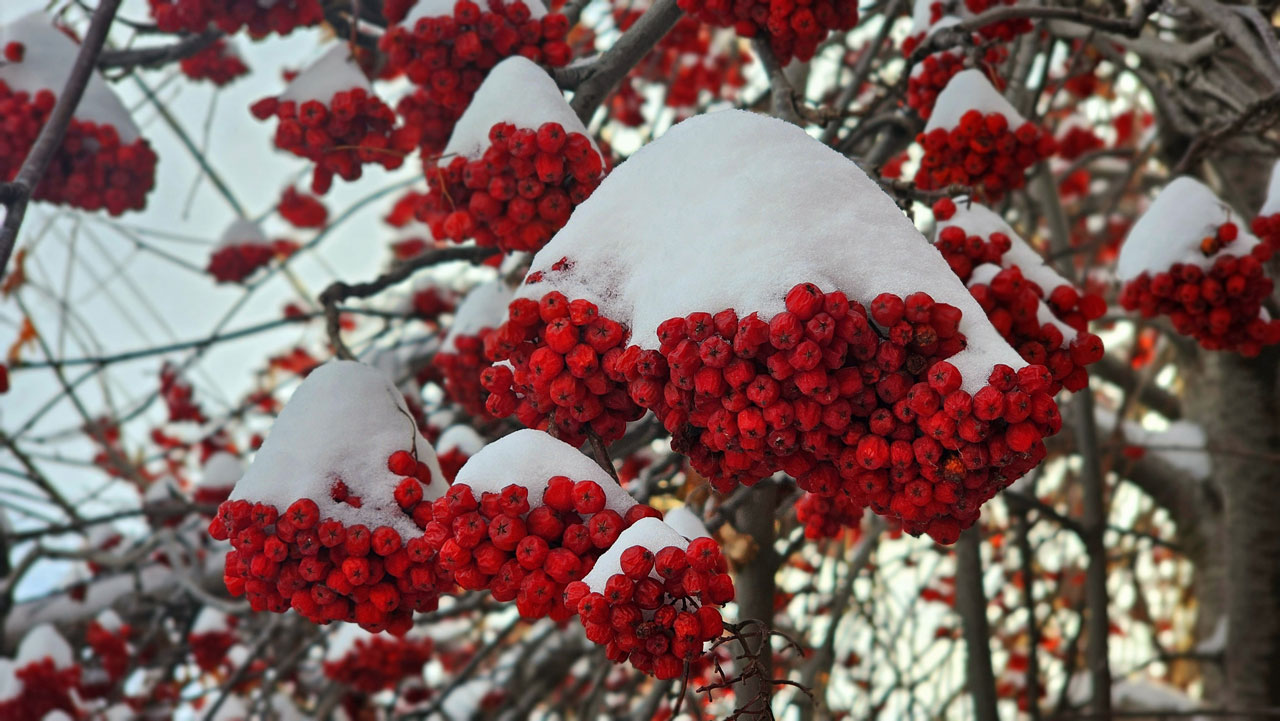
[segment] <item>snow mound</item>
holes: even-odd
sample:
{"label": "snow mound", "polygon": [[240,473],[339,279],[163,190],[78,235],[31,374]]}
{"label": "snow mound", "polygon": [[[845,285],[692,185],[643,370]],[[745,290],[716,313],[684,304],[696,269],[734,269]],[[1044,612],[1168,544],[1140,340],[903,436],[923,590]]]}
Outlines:
{"label": "snow mound", "polygon": [[105,609],[99,613],[95,620],[103,629],[114,632],[119,630],[124,626],[124,622],[117,613],[110,609]]}
{"label": "snow mound", "polygon": [[[189,632],[193,635],[229,631],[231,627],[230,619],[226,613],[206,605],[197,616]],[[342,624],[342,627],[351,626],[358,627],[353,624]]]}
{"label": "snow mound", "polygon": [[594,461],[572,446],[538,430],[522,429],[485,446],[469,459],[458,472],[453,485],[467,484],[477,498],[481,492],[499,492],[508,485],[519,485],[529,490],[529,501],[532,506],[538,506],[547,481],[554,476],[565,476],[574,481],[592,480],[600,485],[606,497],[606,507],[623,515],[637,503]]}
{"label": "snow mound", "polygon": [[[1211,268],[1218,255],[1245,256],[1261,241],[1248,232],[1247,224],[1207,187],[1193,178],[1180,176],[1167,185],[1133,226],[1121,248],[1117,264],[1117,277],[1122,281],[1132,280],[1145,272],[1154,274],[1168,270],[1174,264],[1194,265],[1206,270]],[[1235,222],[1239,228],[1238,239],[1224,247],[1215,256],[1206,257],[1200,249],[1201,239],[1215,234],[1218,226],[1229,221]]]}
{"label": "snow mound", "polygon": [[[411,28],[419,19],[437,17],[453,17],[456,0],[419,0],[409,11],[401,24],[407,28]],[[547,11],[544,5],[538,0],[523,0],[530,12],[531,18],[538,19],[546,15]],[[483,9],[485,7],[484,3],[479,3]]]}
{"label": "snow mound", "polygon": [[[639,520],[621,533],[615,543],[600,556],[590,572],[582,579],[593,592],[603,592],[607,580],[613,575],[621,573],[620,560],[622,553],[633,546],[642,546],[655,554],[664,548],[673,546],[685,551],[689,542],[685,537],[663,521],[649,516]],[[651,577],[660,578],[655,570],[651,572]]]}
{"label": "snow mound", "polygon": [[[22,63],[0,63],[0,79],[15,91],[24,91],[33,95],[41,90],[48,90],[60,96],[80,48],[72,39],[54,27],[52,17],[41,11],[34,11],[0,28],[0,49],[12,41],[24,44],[25,52]],[[122,144],[130,144],[139,138],[139,130],[125,107],[98,73],[93,72],[74,115],[76,119],[115,127]]]}
{"label": "snow mound", "polygon": [[504,122],[535,130],[545,122],[558,122],[567,133],[579,133],[587,137],[591,136],[568,104],[552,78],[536,64],[521,56],[513,56],[501,62],[492,69],[457,122],[443,156],[460,155],[477,159],[489,145],[489,131],[493,125]]}
{"label": "snow mound", "polygon": [[701,537],[711,537],[710,533],[700,518],[686,506],[678,506],[666,512],[663,519],[666,524],[686,538],[690,540]]}
{"label": "snow mound", "polygon": [[76,663],[71,647],[51,624],[40,624],[31,629],[21,640],[15,660],[16,667],[20,668],[48,657],[58,669],[65,669]]}
{"label": "snow mound", "polygon": [[[783,311],[785,294],[799,282],[812,282],[825,292],[840,290],[866,305],[882,291],[904,296],[920,290],[963,311],[960,329],[967,337],[968,348],[949,359],[963,374],[965,391],[975,392],[984,385],[995,363],[1018,369],[1027,365],[999,334],[947,264],[884,192],[853,163],[789,123],[746,112],[729,110],[697,116],[680,123],[622,163],[574,213],[564,228],[533,258],[532,271],[543,273],[543,282],[524,285],[516,295],[537,300],[552,289],[596,303],[601,314],[631,327],[631,342],[647,349],[658,349],[657,325],[669,318],[732,308],[741,316],[757,311],[766,318]],[[551,269],[564,256],[574,264],[566,270]]]}
{"label": "snow mound", "polygon": [[214,489],[232,487],[244,473],[243,463],[233,454],[223,451],[212,455],[205,464],[197,487],[208,489]]}
{"label": "snow mound", "polygon": [[436,445],[437,453],[443,454],[456,450],[465,455],[470,456],[474,455],[484,447],[485,441],[472,427],[464,424],[456,424],[448,428],[441,433]]}
{"label": "snow mound", "polygon": [[221,236],[216,246],[220,248],[244,245],[268,245],[269,241],[258,224],[245,218],[238,218],[230,223]]}
{"label": "snow mound", "polygon": [[513,291],[500,277],[477,285],[471,290],[456,310],[450,329],[443,342],[442,349],[445,353],[456,351],[456,341],[459,336],[475,335],[484,328],[497,328],[506,318],[508,305],[513,296]]}
{"label": "snow mound", "polygon": [[966,69],[953,76],[938,97],[924,133],[939,128],[949,129],[958,126],[961,117],[970,110],[977,110],[985,114],[998,113],[1005,117],[1011,129],[1016,128],[1026,121],[990,82],[980,70]]}
{"label": "snow mound", "polygon": [[347,42],[338,42],[316,61],[298,74],[279,97],[280,101],[292,101],[299,103],[315,100],[327,105],[336,93],[359,88],[371,93],[371,87],[368,79],[355,61]]}
{"label": "snow mound", "polygon": [[[431,469],[432,481],[424,490],[424,499],[433,501],[448,488],[431,445],[421,436],[400,392],[382,371],[353,361],[333,361],[316,368],[292,395],[244,476],[237,483],[229,499],[271,504],[282,512],[297,499],[310,498],[318,504],[321,520],[331,517],[346,525],[390,526],[406,538],[422,533],[397,504],[393,492],[401,479],[387,468],[387,458],[397,450],[411,450]],[[347,485],[351,495],[363,499],[359,508],[332,500],[331,489],[339,479]]]}
{"label": "snow mound", "polygon": [[[1260,216],[1269,216],[1280,212],[1280,161],[1277,161],[1273,166],[1268,186],[1266,198],[1258,214]],[[0,221],[2,221],[3,216],[0,216]]]}
{"label": "snow mound", "polygon": [[[1011,248],[1001,257],[1001,266],[1007,268],[1015,265],[1019,267],[1024,277],[1040,286],[1046,296],[1058,287],[1072,284],[1046,263],[1042,255],[1034,249],[1009,226],[1000,215],[986,207],[975,202],[971,203],[966,196],[955,197],[956,212],[950,219],[938,223],[938,233],[950,226],[958,226],[968,234],[981,236],[984,240],[994,233],[1003,233],[1011,240]],[[1074,328],[1069,336],[1074,337]]]}

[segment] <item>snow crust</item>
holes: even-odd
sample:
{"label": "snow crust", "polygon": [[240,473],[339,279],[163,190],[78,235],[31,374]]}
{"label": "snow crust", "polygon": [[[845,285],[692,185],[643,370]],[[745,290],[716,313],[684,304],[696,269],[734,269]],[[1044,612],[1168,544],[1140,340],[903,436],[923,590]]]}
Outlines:
{"label": "snow crust", "polygon": [[223,450],[212,455],[205,464],[197,485],[201,488],[214,489],[232,487],[244,473],[243,463],[234,455]]}
{"label": "snow crust", "polygon": [[961,117],[970,110],[978,110],[985,114],[998,113],[1005,117],[1011,129],[1019,126],[1026,121],[992,84],[982,72],[976,69],[965,69],[953,76],[938,97],[928,123],[925,128],[926,133],[936,128],[950,129],[958,126]]}
{"label": "snow crust", "polygon": [[300,104],[311,100],[316,100],[327,105],[336,93],[359,88],[372,93],[370,82],[354,60],[347,42],[336,42],[330,50],[296,76],[279,97],[279,101],[293,101]]}
{"label": "snow crust", "polygon": [[637,504],[596,462],[569,444],[554,438],[546,432],[530,429],[522,429],[487,445],[470,458],[457,473],[454,484],[467,484],[477,498],[481,492],[499,492],[508,485],[519,485],[529,490],[530,506],[537,506],[548,480],[555,476],[565,476],[574,481],[590,480],[600,484],[606,499],[605,507],[624,515],[629,508]]}
{"label": "snow crust", "polygon": [[[1153,274],[1167,270],[1176,263],[1192,265],[1205,269],[1211,268],[1218,255],[1245,256],[1261,241],[1248,232],[1248,224],[1206,186],[1193,178],[1181,176],[1169,183],[1159,194],[1131,229],[1120,250],[1116,273],[1119,280],[1128,281],[1146,272]],[[1201,239],[1215,234],[1218,226],[1228,221],[1235,222],[1239,230],[1238,238],[1211,257],[1206,257],[1200,250]]]}
{"label": "snow crust", "polygon": [[466,456],[473,456],[484,447],[485,441],[471,426],[463,424],[456,424],[448,428],[441,433],[436,445],[438,455],[457,450]]}
{"label": "snow crust", "polygon": [[958,226],[969,235],[977,235],[985,239],[994,233],[1003,233],[1011,240],[1011,246],[1001,259],[1001,266],[1005,268],[1017,265],[1025,278],[1039,285],[1046,295],[1061,285],[1072,284],[1046,263],[1044,257],[1034,249],[1009,226],[999,214],[978,203],[971,203],[966,196],[955,197],[956,211],[952,218],[938,223],[938,233],[950,226]]}
{"label": "snow crust", "polygon": [[[756,311],[766,318],[784,310],[784,295],[797,283],[812,282],[825,291],[841,290],[866,305],[882,291],[902,295],[923,291],[962,310],[961,331],[968,337],[968,348],[949,359],[963,374],[965,391],[976,392],[986,381],[994,364],[1006,364],[1016,369],[1027,365],[989,322],[982,310],[944,261],[882,190],[850,161],[786,122],[746,112],[727,110],[686,119],[622,163],[574,213],[564,228],[533,258],[532,270],[544,273],[543,282],[522,286],[516,296],[538,299],[551,289],[598,304],[601,314],[631,327],[632,342],[646,349],[658,349],[657,327],[663,320],[697,311],[715,312],[732,307],[741,317]],[[563,256],[574,262],[566,271],[550,269]]]}
{"label": "snow crust", "polygon": [[[663,521],[652,517],[646,517],[638,521],[621,533],[615,543],[600,556],[591,570],[582,580],[594,592],[602,592],[608,579],[615,574],[621,573],[620,560],[622,553],[633,546],[642,546],[655,554],[664,548],[674,546],[683,550],[687,548],[689,540]],[[659,578],[656,571],[651,571],[651,577]]]}
{"label": "snow crust", "polygon": [[474,287],[459,305],[442,346],[444,352],[456,351],[456,341],[459,336],[474,335],[484,328],[496,328],[505,320],[509,304],[515,292],[500,278],[495,278]]}
{"label": "snow crust", "polygon": [[[19,18],[10,24],[0,27],[0,49],[12,41],[24,44],[25,52],[23,62],[0,64],[0,79],[14,89],[32,94],[47,89],[60,97],[80,47],[66,35],[54,27],[52,18],[42,11],[36,11]],[[127,110],[99,74],[95,71],[91,75],[83,96],[73,115],[76,119],[113,126],[116,130],[123,145],[132,143],[140,137],[139,130]]]}
{"label": "snow crust", "polygon": [[[417,458],[431,468],[432,482],[424,488],[424,498],[429,501],[442,496],[447,486],[431,445],[420,435],[400,392],[384,372],[354,361],[333,361],[316,368],[294,392],[250,466],[230,494],[230,499],[271,504],[282,512],[297,499],[310,498],[319,505],[320,519],[333,518],[347,525],[390,526],[406,538],[420,535],[420,530],[401,510],[394,497],[394,489],[401,479],[387,468],[387,459],[394,451],[415,449]],[[346,483],[352,495],[362,498],[360,509],[333,500],[330,489],[339,479]]]}
{"label": "snow crust", "polygon": [[23,638],[19,645],[15,661],[16,666],[20,668],[48,657],[59,670],[72,666],[75,662],[71,647],[51,624],[40,624],[30,630]]}
{"label": "snow crust", "polygon": [[679,534],[690,540],[701,537],[711,537],[710,533],[700,518],[686,506],[681,505],[668,510],[664,516],[664,522]]}
{"label": "snow crust", "polygon": [[[1280,160],[1273,165],[1265,201],[1258,214],[1260,216],[1269,216],[1280,212]],[[0,215],[0,222],[4,217]]]}
{"label": "snow crust", "polygon": [[265,245],[269,243],[267,237],[258,224],[248,219],[238,218],[230,223],[221,236],[216,247],[221,248],[242,245]]}
{"label": "snow crust", "polygon": [[504,60],[493,68],[475,94],[470,104],[459,119],[444,152],[444,156],[460,155],[477,159],[489,145],[489,131],[493,125],[504,122],[535,130],[545,122],[558,122],[567,133],[577,132],[592,138],[547,72],[528,59],[517,55]]}
{"label": "snow crust", "polygon": [[[419,19],[433,17],[453,16],[456,0],[419,0],[408,12],[401,24],[405,27],[411,29]],[[530,11],[531,18],[538,19],[547,14],[547,10],[540,0],[523,0]],[[486,7],[484,3],[480,3],[482,10]]]}

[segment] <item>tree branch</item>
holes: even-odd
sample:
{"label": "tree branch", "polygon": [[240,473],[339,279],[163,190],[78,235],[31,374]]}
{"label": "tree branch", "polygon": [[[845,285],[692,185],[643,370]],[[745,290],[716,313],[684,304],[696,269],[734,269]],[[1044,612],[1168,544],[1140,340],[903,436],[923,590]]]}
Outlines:
{"label": "tree branch", "polygon": [[674,26],[683,14],[675,0],[657,0],[644,13],[620,38],[593,63],[591,73],[578,84],[571,104],[572,108],[585,125],[589,123],[597,108],[625,76]]}

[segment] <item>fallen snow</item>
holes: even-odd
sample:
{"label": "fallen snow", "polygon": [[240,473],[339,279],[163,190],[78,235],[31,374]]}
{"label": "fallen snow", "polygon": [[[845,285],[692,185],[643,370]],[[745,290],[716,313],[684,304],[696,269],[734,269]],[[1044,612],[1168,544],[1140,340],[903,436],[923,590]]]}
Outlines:
{"label": "fallen snow", "polygon": [[[975,202],[971,203],[967,197],[960,196],[953,199],[957,209],[952,218],[938,223],[938,232],[952,225],[960,227],[968,235],[977,235],[986,240],[992,233],[1002,233],[1010,239],[1011,246],[1001,259],[1001,266],[1005,268],[1017,265],[1025,278],[1037,284],[1047,296],[1057,287],[1072,284],[1046,263],[1044,257],[1034,249],[1009,226],[1000,215],[986,207]],[[1075,336],[1074,330],[1070,335]]]}
{"label": "fallen snow", "polygon": [[598,483],[604,491],[607,508],[622,514],[637,503],[594,461],[569,444],[554,438],[546,432],[529,429],[522,429],[485,446],[469,459],[458,472],[453,485],[467,484],[477,497],[483,492],[499,492],[508,485],[519,485],[529,490],[529,503],[537,506],[548,480],[555,476],[565,476],[574,481],[592,480]]}
{"label": "fallen snow", "polygon": [[201,488],[208,489],[215,489],[232,487],[244,473],[243,463],[237,456],[224,451],[211,455],[206,462],[197,485]]}
{"label": "fallen snow", "polygon": [[489,145],[489,133],[492,126],[504,122],[535,130],[545,122],[559,122],[567,133],[579,133],[587,137],[591,136],[568,104],[559,88],[547,72],[528,59],[517,55],[504,60],[491,70],[456,124],[443,155],[447,157],[455,154],[477,159]]}
{"label": "fallen snow", "polygon": [[[765,319],[784,310],[785,294],[797,283],[812,282],[825,291],[840,290],[866,305],[882,291],[905,295],[922,290],[962,311],[961,331],[967,336],[968,348],[949,359],[963,374],[965,389],[973,393],[984,385],[994,364],[1006,364],[1016,369],[1027,365],[999,334],[947,264],[884,192],[851,162],[789,123],[747,112],[726,110],[685,120],[622,163],[574,213],[564,228],[533,258],[532,270],[544,273],[543,282],[523,286],[516,295],[536,299],[552,289],[598,304],[601,314],[630,326],[633,343],[650,350],[660,347],[655,330],[662,321],[696,311],[715,312],[731,307],[741,316],[758,311]],[[575,264],[564,272],[550,269],[563,256]]]}
{"label": "fallen snow", "polygon": [[473,456],[484,447],[485,441],[471,426],[463,424],[454,424],[442,432],[436,444],[437,454],[444,454],[456,450],[467,456]]}
{"label": "fallen snow", "polygon": [[[10,42],[21,42],[26,50],[22,63],[0,63],[0,79],[12,89],[34,94],[41,90],[50,90],[56,95],[61,95],[79,50],[79,45],[54,27],[52,17],[41,11],[34,11],[0,28],[0,49]],[[139,130],[127,110],[99,74],[95,70],[91,75],[81,100],[73,116],[77,119],[115,127],[123,145],[131,143],[139,138]]]}
{"label": "fallen snow", "polygon": [[[230,500],[242,499],[270,504],[282,511],[300,498],[311,498],[319,507],[321,520],[333,518],[347,525],[390,526],[406,538],[421,532],[395,501],[394,490],[400,479],[387,468],[387,458],[397,450],[416,450],[416,457],[431,467],[432,481],[424,490],[424,499],[433,501],[448,488],[431,445],[421,436],[401,394],[384,372],[354,361],[333,361],[316,368],[297,389],[280,414],[252,464],[231,493]],[[363,499],[359,508],[331,500],[331,488],[339,479],[346,483],[352,495]]]}
{"label": "fallen snow", "polygon": [[[1266,198],[1258,214],[1260,216],[1269,216],[1280,212],[1280,160],[1273,164]],[[0,214],[0,222],[4,216]]]}
{"label": "fallen snow", "polygon": [[75,660],[72,648],[51,624],[39,624],[24,635],[19,645],[15,661],[16,666],[20,668],[49,657],[58,669],[64,669],[73,665]]}
{"label": "fallen snow", "polygon": [[266,245],[270,242],[258,224],[245,218],[238,218],[230,223],[221,236],[216,246],[220,248],[243,245]]}
{"label": "fallen snow", "polygon": [[666,512],[663,519],[666,524],[681,535],[690,540],[701,537],[711,537],[710,533],[700,518],[687,507],[682,505],[671,509]]}
{"label": "fallen snow", "polygon": [[[456,0],[420,0],[409,10],[401,24],[411,29],[420,18],[453,16]],[[547,14],[545,6],[538,0],[523,0],[530,11],[531,17],[535,19],[540,18]]]}
{"label": "fallen snow", "polygon": [[476,334],[485,328],[495,328],[505,321],[509,304],[514,294],[513,290],[499,277],[473,287],[458,307],[442,346],[443,352],[453,352],[456,348],[456,340],[459,336]]}
{"label": "fallen snow", "polygon": [[292,101],[299,103],[315,100],[327,105],[336,93],[359,88],[372,93],[371,86],[368,79],[353,58],[350,48],[346,42],[336,42],[331,49],[295,77],[279,97],[279,101]]}
{"label": "fallen snow", "polygon": [[976,69],[965,69],[953,76],[938,97],[925,129],[926,133],[936,128],[950,129],[959,125],[960,119],[967,111],[976,109],[985,114],[998,113],[1006,118],[1010,129],[1015,129],[1026,121],[992,84],[982,72]]}
{"label": "fallen snow", "polygon": [[[642,546],[655,554],[664,548],[673,546],[685,550],[690,542],[681,534],[661,520],[650,517],[641,519],[621,533],[615,543],[598,558],[591,571],[582,579],[593,592],[602,592],[608,579],[615,574],[621,573],[620,560],[622,553],[633,546]],[[655,569],[650,576],[659,578]]]}
{"label": "fallen snow", "polygon": [[[1260,241],[1248,231],[1248,224],[1208,188],[1193,178],[1181,176],[1169,183],[1159,194],[1131,229],[1120,250],[1116,273],[1119,280],[1128,281],[1146,272],[1154,274],[1168,270],[1172,265],[1179,263],[1197,266],[1203,269],[1211,268],[1218,255],[1246,256]],[[1215,234],[1218,227],[1229,220],[1239,227],[1238,238],[1213,256],[1207,257],[1200,250],[1201,239]]]}

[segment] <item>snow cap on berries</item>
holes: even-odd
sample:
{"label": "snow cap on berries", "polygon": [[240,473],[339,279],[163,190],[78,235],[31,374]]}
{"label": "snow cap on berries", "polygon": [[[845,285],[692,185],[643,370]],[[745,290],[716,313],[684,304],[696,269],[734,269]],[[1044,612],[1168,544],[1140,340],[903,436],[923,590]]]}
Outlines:
{"label": "snow cap on berries", "polygon": [[212,454],[205,463],[197,484],[199,488],[216,489],[233,487],[244,473],[243,463],[234,454],[223,451]]}
{"label": "snow cap on berries", "polygon": [[1275,214],[1280,213],[1280,159],[1273,166],[1268,186],[1266,198],[1258,214],[1260,216],[1269,216]]}
{"label": "snow cap on berries", "polygon": [[14,662],[17,668],[39,661],[47,657],[51,659],[55,666],[60,669],[74,665],[75,657],[69,644],[51,624],[39,624],[30,630],[22,639]]}
{"label": "snow cap on berries", "polygon": [[841,291],[865,305],[884,292],[904,297],[927,288],[936,302],[952,304],[964,314],[959,327],[969,346],[948,360],[962,372],[965,390],[976,393],[997,363],[1017,369],[1026,365],[993,326],[939,254],[927,252],[925,240],[892,200],[852,162],[786,122],[742,111],[721,111],[687,119],[622,163],[574,213],[564,228],[535,256],[529,277],[541,277],[543,282],[523,285],[516,297],[537,300],[550,290],[598,304],[599,314],[630,327],[633,343],[644,349],[659,349],[658,326],[666,320],[695,312],[731,308],[741,317],[756,311],[766,319],[784,311],[786,294],[799,283],[810,282],[825,292]]}
{"label": "snow cap on berries", "polygon": [[[1118,278],[1124,282],[1147,272],[1154,274],[1167,270],[1175,264],[1193,265],[1205,270],[1209,269],[1218,255],[1247,256],[1260,241],[1246,230],[1239,215],[1202,183],[1190,177],[1180,176],[1167,185],[1133,226],[1120,250],[1116,272]],[[1201,249],[1202,239],[1216,235],[1219,226],[1231,221],[1240,226],[1237,240],[1225,245],[1212,256],[1206,256]]]}
{"label": "snow cap on berries", "polygon": [[455,352],[457,337],[475,335],[485,328],[497,328],[506,318],[508,306],[514,291],[499,277],[475,286],[456,309],[450,329],[443,342],[442,352]]}
{"label": "snow cap on berries", "polygon": [[454,485],[468,485],[476,497],[485,492],[500,493],[506,486],[514,484],[528,489],[531,503],[536,499],[540,499],[549,479],[556,476],[565,476],[574,481],[595,481],[605,493],[605,508],[624,515],[628,509],[638,504],[595,461],[584,455],[577,449],[541,431],[524,428],[487,445],[470,458],[457,474]]}
{"label": "snow cap on berries", "polygon": [[668,510],[663,519],[666,524],[689,540],[702,537],[711,537],[710,533],[700,518],[686,506],[681,505]]}
{"label": "snow cap on berries", "polygon": [[371,86],[368,79],[355,61],[348,43],[339,42],[312,64],[303,70],[292,80],[278,99],[282,101],[293,101],[300,104],[312,100],[316,100],[327,105],[336,93],[352,90],[358,88],[371,93]]}
{"label": "snow cap on berries", "polygon": [[[42,11],[34,11],[0,28],[0,49],[12,42],[22,43],[26,49],[21,63],[0,63],[0,79],[14,91],[28,93],[33,96],[41,90],[48,90],[57,95],[61,94],[79,51],[77,44],[54,26],[52,18]],[[125,107],[98,73],[94,71],[90,74],[88,83],[81,100],[73,115],[76,119],[114,127],[123,145],[132,143],[139,138],[139,130]]]}
{"label": "snow cap on berries", "polygon": [[[417,0],[413,7],[409,10],[400,24],[408,28],[414,27],[418,20],[424,18],[453,17],[456,4],[456,0]],[[547,14],[547,10],[540,0],[522,0],[530,12],[531,19],[538,19]]]}
{"label": "snow cap on berries", "polygon": [[[307,498],[317,503],[320,519],[333,518],[348,526],[362,523],[370,528],[389,526],[406,538],[420,535],[420,530],[399,506],[393,494],[402,477],[388,469],[388,458],[397,451],[410,451],[431,470],[431,482],[422,491],[426,501],[440,497],[448,489],[432,447],[420,434],[402,396],[388,376],[375,368],[352,361],[333,361],[317,367],[294,392],[250,466],[231,494],[231,500],[243,499],[272,505],[282,512],[298,499]],[[332,490],[339,480],[346,485],[349,495],[361,498],[360,508],[334,500]]]}
{"label": "snow cap on berries", "polygon": [[1009,129],[1016,128],[1026,121],[991,83],[984,73],[975,69],[967,69],[954,75],[937,99],[924,132],[928,132],[936,128],[950,129],[959,125],[961,117],[970,110],[977,110],[985,114],[998,113],[1007,120]]}
{"label": "snow cap on berries", "polygon": [[953,199],[956,209],[951,218],[939,221],[937,227],[939,233],[949,226],[958,226],[968,235],[976,235],[985,239],[994,233],[1001,233],[1009,238],[1011,245],[1001,258],[1001,267],[1018,266],[1025,278],[1039,285],[1045,294],[1062,285],[1071,285],[1071,282],[1045,263],[1044,257],[1023,240],[1002,217],[987,207],[976,202],[971,202],[967,196],[959,196]]}
{"label": "snow cap on berries", "polygon": [[602,593],[606,583],[613,575],[623,573],[621,563],[622,554],[628,549],[634,546],[641,546],[656,554],[666,547],[675,547],[683,551],[688,547],[689,540],[663,521],[652,517],[641,519],[621,533],[613,545],[600,556],[590,572],[582,580],[593,592]]}

